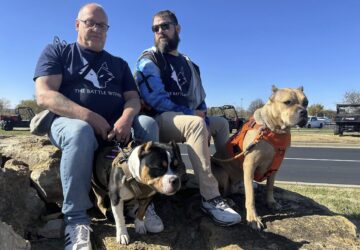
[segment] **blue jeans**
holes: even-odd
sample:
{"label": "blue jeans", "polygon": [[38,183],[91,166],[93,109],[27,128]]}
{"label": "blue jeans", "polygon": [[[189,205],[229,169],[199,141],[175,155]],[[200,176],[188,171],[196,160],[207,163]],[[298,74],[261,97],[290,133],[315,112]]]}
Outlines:
{"label": "blue jeans", "polygon": [[[49,137],[52,143],[62,151],[60,166],[60,174],[64,198],[62,210],[64,217],[65,224],[90,224],[90,220],[86,210],[93,206],[90,200],[89,195],[91,187],[91,182],[94,153],[98,147],[98,143],[93,128],[86,122],[81,120],[62,117],[58,117],[54,121],[49,132]],[[132,131],[134,139],[145,141],[159,141],[158,137],[159,133],[157,124],[155,120],[148,116],[140,115],[135,118],[133,124]]]}

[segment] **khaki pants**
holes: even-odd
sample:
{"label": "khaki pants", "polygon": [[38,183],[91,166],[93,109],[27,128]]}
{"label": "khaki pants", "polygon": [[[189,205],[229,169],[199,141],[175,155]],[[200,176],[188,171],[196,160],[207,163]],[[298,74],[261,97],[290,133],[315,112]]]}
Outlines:
{"label": "khaki pants", "polygon": [[[184,115],[183,113],[175,112],[165,112],[155,118],[158,123],[160,133],[159,137],[161,142],[167,142],[174,140],[177,142],[185,142],[188,146],[188,151],[189,157],[199,184],[200,193],[206,200],[214,198],[220,195],[218,187],[218,183],[211,171],[210,158],[210,151],[208,145],[208,130],[204,119],[200,117],[192,115]],[[223,150],[228,139],[229,135],[229,126],[226,120],[220,117],[209,117],[209,128],[211,135],[213,138],[216,150]]]}

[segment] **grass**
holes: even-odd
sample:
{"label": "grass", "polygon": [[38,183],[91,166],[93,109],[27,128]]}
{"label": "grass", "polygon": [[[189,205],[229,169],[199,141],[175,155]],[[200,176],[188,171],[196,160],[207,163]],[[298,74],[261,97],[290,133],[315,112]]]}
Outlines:
{"label": "grass", "polygon": [[349,132],[345,132],[343,136],[335,135],[333,133],[333,129],[327,128],[317,129],[319,128],[310,129],[306,128],[302,128],[298,129],[295,128],[291,130],[292,142],[301,142],[305,143],[309,142],[316,143],[325,143],[348,144],[355,144],[359,145],[360,143],[360,133],[356,132],[351,133]]}
{"label": "grass", "polygon": [[276,186],[290,191],[295,192],[312,199],[318,203],[325,206],[331,211],[335,213],[343,216],[347,218],[351,221],[357,226],[358,230],[360,229],[360,188],[348,187],[319,186],[309,185],[302,185],[290,184],[276,183]]}
{"label": "grass", "polygon": [[17,136],[30,135],[30,133],[29,129],[19,128],[13,128],[15,129],[11,131],[7,131],[0,129],[0,136]]}

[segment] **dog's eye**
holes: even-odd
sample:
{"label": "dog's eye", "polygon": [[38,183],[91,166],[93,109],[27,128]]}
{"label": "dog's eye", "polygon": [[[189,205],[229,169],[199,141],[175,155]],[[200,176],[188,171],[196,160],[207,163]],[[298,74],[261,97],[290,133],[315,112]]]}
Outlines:
{"label": "dog's eye", "polygon": [[158,166],[160,167],[154,167],[150,168],[149,173],[150,176],[154,178],[157,177],[161,176],[165,174],[167,170],[166,168],[162,167]]}
{"label": "dog's eye", "polygon": [[289,100],[284,102],[282,102],[286,105],[290,105],[291,103],[291,101]]}

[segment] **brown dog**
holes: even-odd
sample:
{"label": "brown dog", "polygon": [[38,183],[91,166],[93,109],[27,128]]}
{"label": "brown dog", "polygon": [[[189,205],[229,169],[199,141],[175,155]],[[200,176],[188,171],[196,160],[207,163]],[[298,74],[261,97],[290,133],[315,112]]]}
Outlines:
{"label": "brown dog", "polygon": [[[275,200],[273,196],[273,190],[276,171],[279,167],[285,152],[290,143],[290,128],[296,125],[303,126],[307,123],[307,110],[308,100],[304,94],[302,87],[296,89],[288,88],[279,89],[273,86],[272,90],[272,94],[267,103],[261,108],[255,111],[253,118],[243,126],[242,130],[229,139],[226,152],[217,152],[212,159],[212,170],[219,183],[219,188],[225,196],[233,192],[233,184],[237,183],[243,179],[245,190],[245,196],[246,218],[251,227],[255,229],[261,229],[263,225],[256,212],[255,205],[253,185],[253,180],[261,181],[267,178],[267,196],[266,198],[268,206],[273,209],[280,209],[281,207]],[[220,160],[219,158],[223,159],[228,158],[227,160]]]}

